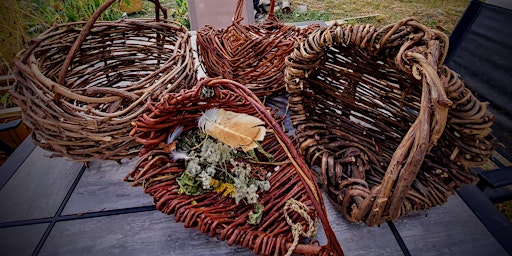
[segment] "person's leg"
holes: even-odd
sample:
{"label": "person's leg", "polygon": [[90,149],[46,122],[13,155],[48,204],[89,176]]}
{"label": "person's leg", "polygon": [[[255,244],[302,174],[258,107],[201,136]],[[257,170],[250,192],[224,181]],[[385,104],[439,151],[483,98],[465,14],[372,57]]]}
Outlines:
{"label": "person's leg", "polygon": [[259,0],[253,0],[253,5],[254,9],[256,12],[257,13],[261,13],[261,11],[259,7]]}

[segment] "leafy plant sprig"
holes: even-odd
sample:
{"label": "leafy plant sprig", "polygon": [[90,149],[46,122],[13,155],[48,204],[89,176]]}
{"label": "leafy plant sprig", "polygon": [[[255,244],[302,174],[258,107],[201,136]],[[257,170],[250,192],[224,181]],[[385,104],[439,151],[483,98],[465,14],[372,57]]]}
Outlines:
{"label": "leafy plant sprig", "polygon": [[250,157],[246,153],[240,152],[200,131],[199,129],[195,129],[187,132],[178,140],[176,147],[179,151],[173,151],[174,157],[180,152],[187,151],[187,154],[180,156],[184,161],[186,170],[181,177],[177,179],[180,186],[179,192],[191,195],[197,195],[211,191],[221,193],[225,196],[233,197],[236,203],[243,201],[249,204],[253,204],[257,202],[258,196],[257,191],[267,191],[271,188],[268,180],[253,177],[251,165],[245,163],[244,158]]}

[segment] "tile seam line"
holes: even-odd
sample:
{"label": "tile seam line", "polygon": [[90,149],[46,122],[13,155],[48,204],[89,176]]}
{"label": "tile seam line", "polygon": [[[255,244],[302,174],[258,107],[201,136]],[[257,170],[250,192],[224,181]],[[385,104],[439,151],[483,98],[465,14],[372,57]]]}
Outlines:
{"label": "tile seam line", "polygon": [[0,223],[0,228],[4,228],[24,226],[31,225],[39,224],[50,223],[55,219],[55,222],[59,222],[77,220],[92,218],[112,216],[116,215],[143,212],[156,210],[155,205],[147,205],[143,206],[133,207],[119,209],[115,209],[102,211],[95,211],[83,213],[68,214],[59,216],[42,218],[34,219],[21,220],[5,222]]}
{"label": "tile seam line", "polygon": [[411,254],[404,241],[397,229],[395,225],[392,220],[387,220],[386,222],[388,225],[394,237],[398,244],[404,255],[405,256],[411,256]]}
{"label": "tile seam line", "polygon": [[82,166],[77,176],[68,190],[58,209],[55,214],[51,219],[51,221],[32,253],[32,256],[34,256],[38,255],[54,227],[57,222],[57,218],[61,215],[71,196],[76,188],[84,173],[87,168],[86,165],[82,165]]}

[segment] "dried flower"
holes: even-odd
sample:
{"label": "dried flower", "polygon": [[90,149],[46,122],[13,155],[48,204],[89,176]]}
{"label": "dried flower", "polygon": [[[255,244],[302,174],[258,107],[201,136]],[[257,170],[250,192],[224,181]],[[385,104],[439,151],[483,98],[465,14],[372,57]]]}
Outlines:
{"label": "dried flower", "polygon": [[186,160],[190,159],[190,158],[187,153],[188,152],[183,151],[179,150],[181,151],[172,150],[174,151],[171,151],[170,156],[173,161]]}
{"label": "dried flower", "polygon": [[[181,159],[185,160],[186,170],[178,182],[180,186],[180,191],[187,194],[196,194],[211,191],[220,193],[224,196],[233,197],[237,205],[241,200],[248,204],[252,204],[257,203],[258,197],[258,191],[267,191],[271,188],[269,181],[254,178],[251,174],[251,166],[243,161],[243,157],[246,153],[241,153],[227,144],[207,136],[203,136],[201,131],[195,130],[183,135],[177,145],[183,145],[190,150],[187,154],[185,151],[175,151],[171,152],[171,157],[176,161]],[[180,141],[184,138],[198,143],[195,145],[191,145],[190,141],[186,142]],[[205,138],[200,140],[197,138]]]}

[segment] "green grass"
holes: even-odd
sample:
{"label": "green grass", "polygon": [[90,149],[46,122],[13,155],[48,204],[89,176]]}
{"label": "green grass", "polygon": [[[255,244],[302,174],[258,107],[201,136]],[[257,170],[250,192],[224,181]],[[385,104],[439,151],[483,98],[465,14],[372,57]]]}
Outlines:
{"label": "green grass", "polygon": [[320,20],[331,20],[332,15],[328,12],[316,10],[312,10],[304,13],[293,12],[287,14],[280,11],[275,12],[277,18],[281,21],[290,23],[293,22],[309,21]]}
{"label": "green grass", "polygon": [[[4,0],[0,2],[0,33],[0,43],[2,46],[0,49],[0,75],[6,75],[9,71],[10,62],[14,57],[30,39],[50,28],[53,24],[88,20],[97,9],[106,0]],[[103,12],[99,20],[112,20],[119,19],[122,15],[116,2],[112,7]]]}
{"label": "green grass", "polygon": [[[321,18],[324,20],[338,20],[349,19],[351,23],[369,23],[378,26],[396,22],[407,17],[413,17],[424,24],[442,31],[448,34],[452,31],[460,17],[471,0],[454,0],[450,1],[446,0],[340,0],[336,1],[332,0],[319,1],[315,0],[303,0],[299,1],[292,1],[292,10],[299,4],[306,4],[308,7],[308,13],[304,15],[291,14],[286,16],[285,15],[278,17],[284,22],[292,22],[310,20],[315,20]],[[368,18],[361,18],[351,19],[354,17],[375,16]]]}

